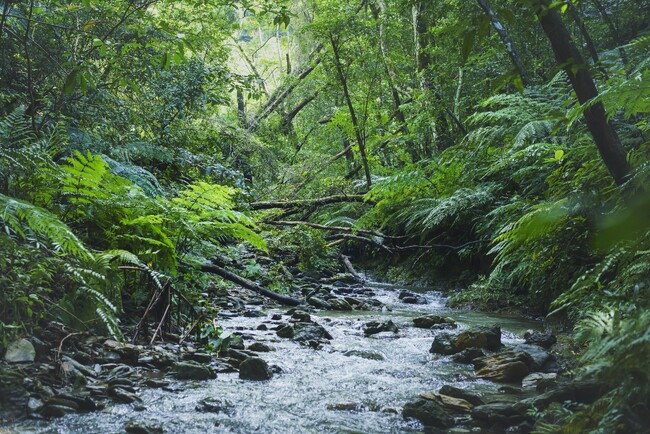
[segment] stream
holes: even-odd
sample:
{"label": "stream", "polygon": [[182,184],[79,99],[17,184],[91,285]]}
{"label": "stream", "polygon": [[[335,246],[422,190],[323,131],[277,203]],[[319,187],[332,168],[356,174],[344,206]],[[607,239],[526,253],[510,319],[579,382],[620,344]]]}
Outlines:
{"label": "stream", "polygon": [[[401,414],[402,405],[421,394],[434,392],[446,384],[484,394],[498,392],[499,384],[475,378],[471,366],[454,363],[447,357],[432,355],[429,351],[433,337],[441,331],[413,328],[412,318],[426,314],[448,316],[457,321],[460,330],[477,325],[499,324],[503,332],[502,341],[506,344],[521,343],[524,330],[540,328],[541,323],[526,319],[447,308],[442,292],[424,289],[417,290],[429,303],[416,305],[402,303],[397,294],[403,287],[368,281],[365,285],[375,293],[375,297],[391,309],[380,312],[349,311],[345,312],[323,311],[312,315],[315,321],[324,326],[334,338],[318,351],[290,340],[277,338],[270,319],[273,314],[284,313],[286,309],[268,310],[263,317],[236,317],[219,319],[224,330],[242,334],[246,343],[260,341],[272,346],[276,351],[260,353],[260,357],[282,369],[270,380],[261,382],[240,380],[237,373],[219,373],[217,379],[197,382],[172,380],[170,387],[163,389],[143,389],[140,394],[143,404],[108,404],[105,410],[82,414],[73,414],[50,421],[25,420],[8,428],[0,428],[0,433],[123,433],[125,424],[132,419],[162,423],[166,433],[375,433],[420,432],[423,428],[416,420],[405,421]],[[391,320],[400,328],[397,334],[386,332],[365,338],[362,327],[369,320]],[[198,402],[206,398],[216,398],[228,401],[231,405],[229,411],[214,413],[198,412],[195,408]],[[343,354],[354,349],[365,356]],[[256,330],[263,323],[269,326],[269,330]],[[376,359],[365,359],[369,354]]]}

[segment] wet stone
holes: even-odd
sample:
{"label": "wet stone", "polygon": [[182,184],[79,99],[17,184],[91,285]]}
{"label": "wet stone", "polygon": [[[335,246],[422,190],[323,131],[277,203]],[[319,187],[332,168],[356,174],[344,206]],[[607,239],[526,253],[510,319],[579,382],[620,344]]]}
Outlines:
{"label": "wet stone", "polygon": [[147,379],[144,384],[149,387],[154,388],[160,388],[168,386],[170,383],[169,381],[158,379]]}
{"label": "wet stone", "polygon": [[418,399],[418,400],[405,405],[402,412],[403,418],[413,418],[418,420],[425,426],[430,426],[444,429],[453,426],[453,419],[448,413],[444,406],[438,401],[427,399]]}
{"label": "wet stone", "polygon": [[423,296],[411,291],[403,290],[399,293],[398,297],[403,303],[412,304],[426,304],[428,303],[427,299]]}
{"label": "wet stone", "polygon": [[352,307],[345,299],[341,298],[331,298],[326,301],[330,304],[332,310],[345,311],[350,311],[354,309]]}
{"label": "wet stone", "polygon": [[256,342],[250,345],[249,345],[248,349],[249,351],[260,352],[269,352],[273,350],[270,346],[261,342]]}
{"label": "wet stone", "polygon": [[127,403],[140,402],[142,401],[135,393],[120,387],[110,388],[109,387],[108,392],[109,396],[115,401],[121,403]]}
{"label": "wet stone", "polygon": [[381,361],[386,359],[382,354],[376,352],[370,351],[354,350],[350,350],[343,353],[343,355],[348,357],[353,356],[365,359],[372,360],[376,360]]}
{"label": "wet stone", "polygon": [[75,409],[67,406],[59,405],[46,405],[41,409],[40,413],[43,417],[50,418],[58,418],[75,412]]}
{"label": "wet stone", "polygon": [[207,397],[199,401],[195,407],[196,411],[207,413],[224,413],[229,414],[234,411],[234,406],[230,401],[211,397]]}
{"label": "wet stone", "polygon": [[477,327],[473,327],[462,332],[457,336],[454,342],[455,347],[460,351],[467,348],[480,348],[495,351],[501,347],[501,328],[497,325],[490,327],[479,326]]}
{"label": "wet stone", "polygon": [[248,380],[261,381],[271,379],[273,375],[268,364],[265,360],[256,357],[252,357],[245,360],[240,364],[239,371],[239,378]]}
{"label": "wet stone", "polygon": [[524,335],[526,345],[527,344],[537,345],[543,348],[548,349],[557,342],[557,338],[554,335],[535,331],[527,331]]}
{"label": "wet stone", "polygon": [[429,351],[430,353],[446,355],[452,355],[462,351],[456,347],[453,336],[446,334],[440,334],[435,337],[431,347]]}
{"label": "wet stone", "polygon": [[188,361],[186,362],[179,362],[175,364],[173,373],[174,377],[180,380],[204,380],[216,378],[216,374],[208,367],[192,361]]}
{"label": "wet stone", "polygon": [[202,352],[187,352],[182,355],[181,359],[184,361],[194,361],[198,363],[209,363],[211,362],[213,357],[210,354]]}
{"label": "wet stone", "polygon": [[448,385],[445,385],[439,390],[439,394],[449,396],[467,401],[468,402],[475,406],[482,405],[484,404],[483,400],[481,399],[479,395],[469,391],[452,386]]}
{"label": "wet stone", "polygon": [[414,327],[419,328],[423,328],[428,329],[432,328],[437,325],[446,325],[449,327],[456,327],[456,323],[452,319],[436,315],[426,315],[424,316],[417,317],[413,319]]}
{"label": "wet stone", "polygon": [[132,419],[125,426],[125,431],[129,434],[163,434],[165,431],[161,423],[152,421]]}
{"label": "wet stone", "polygon": [[389,332],[396,333],[399,331],[396,325],[390,320],[381,322],[375,321],[370,321],[364,325],[364,335],[367,337],[383,332]]}
{"label": "wet stone", "polygon": [[452,356],[451,358],[454,362],[459,363],[470,364],[476,359],[485,356],[484,352],[480,349],[476,348],[468,348]]}
{"label": "wet stone", "polygon": [[533,360],[528,354],[523,352],[506,351],[497,354],[476,359],[473,361],[476,371],[477,377],[484,378],[499,382],[516,382],[520,381],[531,372],[531,367],[533,364]]}
{"label": "wet stone", "polygon": [[319,309],[329,310],[333,309],[332,305],[323,299],[323,298],[315,296],[314,296],[307,298],[307,301],[310,305]]}

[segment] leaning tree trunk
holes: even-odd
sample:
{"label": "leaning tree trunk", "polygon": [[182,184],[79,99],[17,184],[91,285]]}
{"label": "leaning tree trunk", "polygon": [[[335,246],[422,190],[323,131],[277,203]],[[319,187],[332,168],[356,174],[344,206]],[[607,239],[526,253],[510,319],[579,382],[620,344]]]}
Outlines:
{"label": "leaning tree trunk", "polygon": [[506,29],[500,21],[495,13],[487,1],[488,0],[477,0],[480,7],[484,10],[485,14],[489,17],[492,24],[505,47],[508,55],[511,61],[512,62],[521,78],[523,85],[527,86],[529,81],[527,73],[525,69],[520,55],[516,49]]}
{"label": "leaning tree trunk", "polygon": [[[592,76],[586,65],[582,56],[573,41],[559,14],[552,8],[549,8],[550,0],[541,0],[535,4],[537,16],[552,46],[557,62],[564,67],[580,104],[584,105],[599,95]],[[585,121],[603,160],[610,173],[618,185],[622,184],[626,179],[630,171],[630,166],[627,160],[625,151],[616,132],[608,121],[604,106],[600,101],[586,106],[583,113]]]}
{"label": "leaning tree trunk", "polygon": [[367,188],[370,189],[372,184],[371,176],[365,146],[365,138],[357,117],[356,114],[349,90],[347,79],[344,73],[339,50],[339,46],[333,35],[330,35],[330,40],[334,56],[335,65],[343,91],[344,97],[350,113],[350,117],[352,122],[356,137],[362,164],[365,175]]}

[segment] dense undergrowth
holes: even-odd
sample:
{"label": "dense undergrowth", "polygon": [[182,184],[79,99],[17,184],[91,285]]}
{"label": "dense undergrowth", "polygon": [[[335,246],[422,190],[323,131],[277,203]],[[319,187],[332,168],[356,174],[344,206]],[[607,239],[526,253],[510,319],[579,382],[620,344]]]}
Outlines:
{"label": "dense undergrowth", "polygon": [[[211,293],[229,286],[198,271],[201,264],[212,261],[230,264],[238,273],[281,293],[292,287],[294,275],[336,268],[340,252],[383,263],[389,275],[443,281],[462,289],[451,293],[451,302],[490,309],[512,308],[569,320],[582,351],[577,375],[594,376],[609,386],[610,392],[591,406],[564,403],[539,414],[538,432],[637,432],[648,426],[650,319],[649,132],[650,82],[647,2],[554,2],[589,61],[587,65],[557,65],[530,5],[545,3],[502,0],[492,2],[516,43],[507,45],[475,2],[365,1],[358,6],[333,0],[310,2],[182,2],[2,2],[0,84],[0,348],[17,336],[34,332],[45,322],[60,321],[73,328],[121,337],[124,324],[136,322],[156,299],[172,310],[169,327],[185,331],[202,310],[209,311]],[[583,119],[584,112],[602,102],[632,168],[622,185],[615,184]],[[568,77],[574,67],[590,69],[601,94],[584,105],[578,104]],[[365,199],[256,209],[251,203],[262,200],[294,200],[362,194]],[[219,333],[210,320],[196,330],[207,341]],[[514,66],[506,52],[518,44],[525,56]],[[344,228],[337,235],[308,224]]]}

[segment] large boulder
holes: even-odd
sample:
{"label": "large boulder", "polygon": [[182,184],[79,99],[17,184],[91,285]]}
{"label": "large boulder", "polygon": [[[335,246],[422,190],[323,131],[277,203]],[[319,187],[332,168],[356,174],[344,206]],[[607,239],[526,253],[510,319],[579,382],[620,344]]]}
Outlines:
{"label": "large boulder", "polygon": [[303,343],[310,341],[316,341],[331,340],[332,338],[331,334],[322,326],[316,323],[299,323],[294,326],[294,332],[293,339],[298,342]]}
{"label": "large boulder", "polygon": [[483,405],[484,403],[480,396],[472,392],[449,385],[445,385],[439,390],[439,394],[449,396],[467,401],[468,402],[475,406]]}
{"label": "large boulder", "polygon": [[517,405],[513,403],[498,402],[477,406],[472,411],[472,418],[486,425],[512,426],[526,421],[530,419]]}
{"label": "large boulder", "polygon": [[36,351],[32,343],[26,339],[20,339],[9,344],[5,356],[5,361],[9,363],[16,363],[33,362],[36,357]]}
{"label": "large boulder", "polygon": [[428,303],[427,299],[423,296],[414,292],[406,290],[401,290],[398,297],[403,303],[412,304],[426,304]]}
{"label": "large boulder", "polygon": [[446,334],[440,334],[435,337],[429,352],[436,354],[449,355],[455,354],[461,351],[455,346],[455,339],[453,336]]}
{"label": "large boulder", "polygon": [[453,355],[451,358],[454,362],[459,363],[470,364],[476,359],[485,356],[484,352],[480,349],[476,348],[468,348],[458,353]]}
{"label": "large boulder", "polygon": [[163,427],[162,423],[154,421],[135,419],[130,419],[125,426],[125,432],[129,434],[163,434],[165,431]]}
{"label": "large boulder", "polygon": [[560,367],[555,356],[549,353],[537,345],[525,344],[517,344],[512,347],[512,351],[518,351],[527,353],[533,360],[532,371],[552,372],[559,372]]}
{"label": "large boulder", "polygon": [[424,316],[417,317],[413,319],[414,327],[418,328],[422,328],[429,329],[438,326],[442,328],[446,327],[453,328],[457,327],[456,323],[452,319],[436,315],[426,315]]}
{"label": "large boulder", "polygon": [[272,378],[272,373],[267,362],[261,358],[251,357],[242,362],[239,367],[239,378],[244,379],[258,381],[264,381]]}
{"label": "large boulder", "polygon": [[204,380],[216,378],[216,375],[211,368],[193,361],[184,361],[182,362],[178,362],[174,364],[173,376],[177,379],[182,380]]}
{"label": "large boulder", "polygon": [[497,324],[491,327],[477,326],[463,331],[455,339],[454,343],[459,352],[460,351],[469,348],[480,348],[495,351],[499,350],[501,346],[501,329]]}
{"label": "large boulder", "polygon": [[404,418],[413,418],[418,420],[425,426],[441,428],[449,428],[453,425],[454,421],[442,403],[437,400],[420,398],[416,401],[408,403],[403,407],[402,414]]}
{"label": "large boulder", "polygon": [[473,361],[477,377],[488,379],[499,382],[519,382],[532,371],[533,361],[531,357],[527,353],[523,352],[506,351],[500,353],[476,359]]}
{"label": "large boulder", "polygon": [[375,321],[371,321],[365,324],[364,329],[364,334],[366,337],[383,332],[388,332],[397,333],[398,329],[396,325],[390,320],[381,322]]}
{"label": "large boulder", "polygon": [[316,296],[312,296],[307,299],[307,301],[310,305],[320,309],[330,310],[332,309],[332,305],[323,299],[321,298]]}
{"label": "large boulder", "polygon": [[332,310],[345,311],[349,311],[353,310],[353,307],[345,299],[341,298],[331,298],[326,301],[330,304]]}
{"label": "large boulder", "polygon": [[527,331],[524,335],[525,343],[535,345],[541,346],[543,348],[548,349],[557,342],[557,338],[552,334],[548,333],[544,333],[536,331]]}

